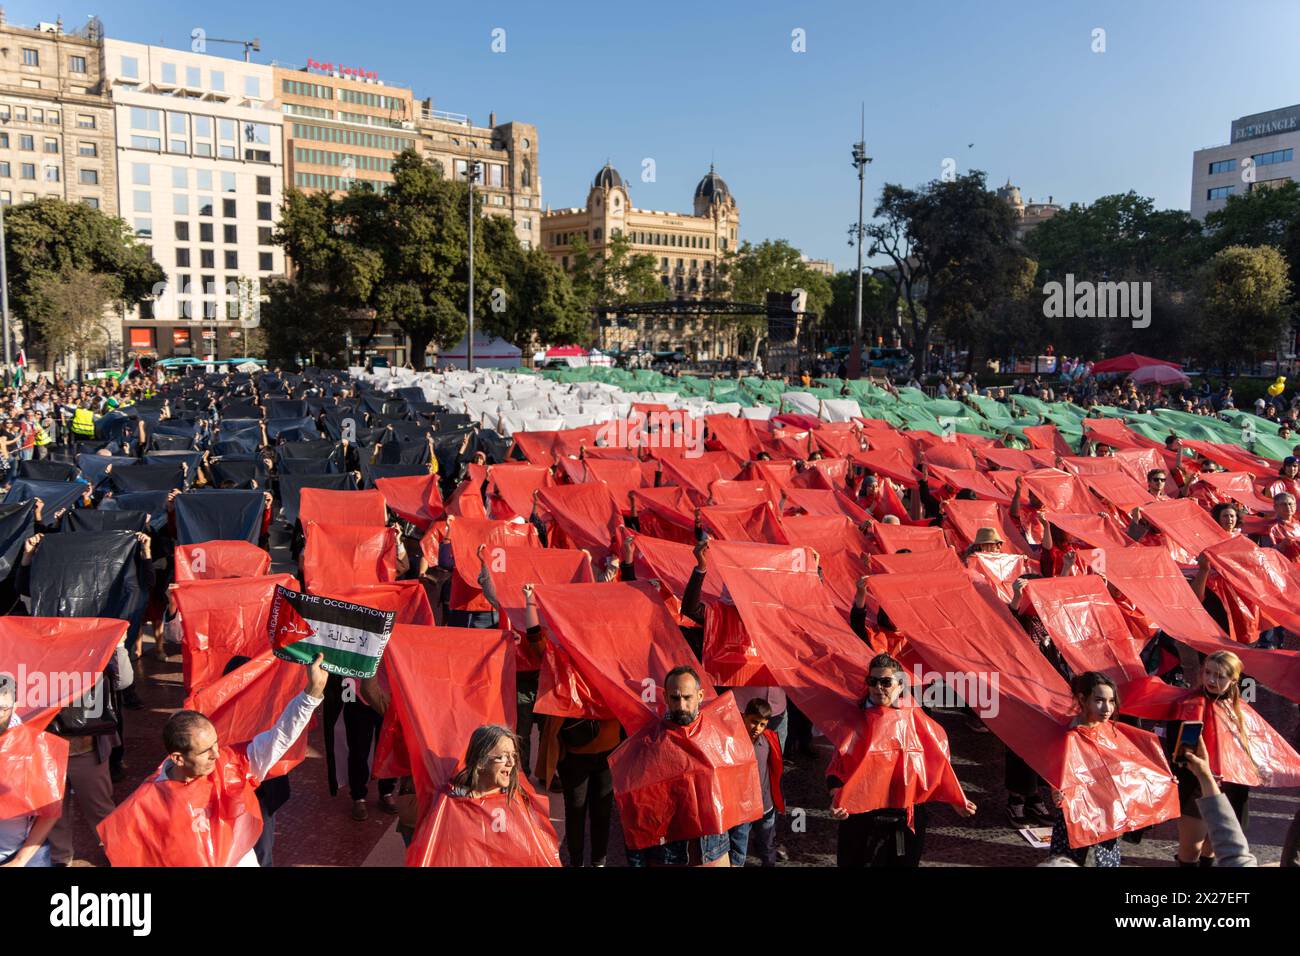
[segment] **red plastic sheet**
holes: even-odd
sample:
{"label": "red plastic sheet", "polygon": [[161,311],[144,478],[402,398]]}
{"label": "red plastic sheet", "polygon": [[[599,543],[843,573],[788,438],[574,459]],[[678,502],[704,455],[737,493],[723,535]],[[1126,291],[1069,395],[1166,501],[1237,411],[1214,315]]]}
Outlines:
{"label": "red plastic sheet", "polygon": [[[464,518],[448,517],[447,528],[450,535],[455,566],[452,581],[450,605],[455,610],[482,611],[491,610],[476,581],[482,564],[477,551],[480,545],[486,545],[485,556],[490,556],[495,548],[528,547],[539,548],[540,544],[535,528],[528,522],[497,521],[479,518]],[[436,563],[436,549],[433,557],[429,556],[429,539],[425,538],[426,556],[432,564]]]}
{"label": "red plastic sheet", "polygon": [[1181,447],[1192,450],[1201,456],[1222,466],[1228,471],[1243,471],[1261,477],[1274,478],[1278,475],[1280,462],[1250,453],[1236,445],[1189,440],[1181,440]]}
{"label": "red plastic sheet", "polygon": [[1222,577],[1232,591],[1248,604],[1256,606],[1271,625],[1283,627],[1300,634],[1300,568],[1289,562],[1276,549],[1262,548],[1239,536],[1226,539],[1205,549],[1212,569]]}
{"label": "red plastic sheet", "polygon": [[488,475],[493,517],[505,521],[516,516],[528,519],[533,507],[533,492],[554,486],[555,482],[548,463],[544,465],[540,464],[509,463],[490,466]]}
{"label": "red plastic sheet", "polygon": [[1201,551],[1210,546],[1226,540],[1229,536],[1197,503],[1189,499],[1175,499],[1152,502],[1142,508],[1142,516],[1165,537],[1172,558],[1179,564],[1194,565]]}
{"label": "red plastic sheet", "polygon": [[1201,486],[1209,492],[1207,505],[1211,506],[1222,502],[1235,501],[1250,511],[1263,515],[1273,515],[1274,509],[1271,499],[1260,495],[1253,475],[1244,471],[1237,472],[1205,473],[1197,475],[1189,491],[1190,495],[1196,495]]}
{"label": "red plastic sheet", "polygon": [[1119,449],[1152,448],[1161,449],[1161,445],[1134,432],[1118,419],[1091,419],[1085,418],[1082,422],[1084,433],[1095,442]]}
{"label": "red plastic sheet", "polygon": [[1024,555],[1014,554],[994,554],[976,552],[967,557],[967,567],[970,571],[991,586],[1000,599],[1008,603],[1012,600],[1014,582],[1029,571],[1029,561]]}
{"label": "red plastic sheet", "polygon": [[682,486],[695,504],[704,504],[708,499],[710,484],[719,479],[735,479],[740,471],[736,458],[726,452],[705,452],[696,458],[671,458],[656,454],[663,464],[663,483]]}
{"label": "red plastic sheet", "polygon": [[716,443],[720,449],[727,451],[741,461],[754,459],[762,448],[751,420],[723,414],[704,415],[710,442]]}
{"label": "red plastic sheet", "polygon": [[980,528],[991,527],[998,530],[1004,542],[1003,551],[1031,556],[1031,549],[1020,530],[1010,518],[1009,508],[992,501],[950,499],[943,503],[944,523],[954,534],[955,544],[959,549],[969,546],[974,540]]}
{"label": "red plastic sheet", "polygon": [[937,497],[946,498],[964,490],[969,490],[975,493],[980,499],[1008,506],[1011,504],[1011,495],[1000,487],[984,472],[973,469],[953,469],[931,465],[927,470],[930,488]]}
{"label": "red plastic sheet", "polygon": [[525,638],[523,585],[592,583],[594,579],[590,560],[583,551],[568,549],[502,548],[495,551],[487,565],[500,607],[503,627],[511,628],[517,647],[517,666],[522,670],[537,670],[542,663]]}
{"label": "red plastic sheet", "polygon": [[599,566],[612,554],[618,530],[623,526],[620,508],[608,486],[602,483],[558,486],[542,489],[539,501],[552,515],[555,529],[552,533],[556,540],[550,542],[558,547],[568,546],[587,550]]}
{"label": "red plastic sheet", "polygon": [[312,488],[303,488],[300,493],[299,522],[304,529],[312,522],[332,524],[376,525],[381,526],[387,523],[387,506],[384,495],[376,489],[360,491],[340,491]]}
{"label": "red plastic sheet", "polygon": [[840,490],[800,489],[792,489],[787,496],[787,509],[792,505],[803,510],[807,515],[844,516],[858,525],[867,520],[868,513]]}
{"label": "red plastic sheet", "polygon": [[931,475],[937,467],[947,471],[978,471],[978,464],[972,452],[961,444],[943,442],[942,439],[934,440],[937,436],[919,438],[917,434],[911,434],[913,440],[928,444],[921,452],[921,456]]}
{"label": "red plastic sheet", "polygon": [[1021,596],[1021,607],[1031,606],[1069,667],[1076,674],[1091,671],[1105,673],[1119,684],[1147,676],[1140,657],[1144,642],[1135,638],[1128,628],[1124,615],[1111,596],[1104,581],[1095,575],[1035,579],[1025,583]]}
{"label": "red plastic sheet", "polygon": [[1278,732],[1245,701],[1240,702],[1242,724],[1238,723],[1233,706],[1226,701],[1212,701],[1198,688],[1180,688],[1167,685],[1155,678],[1146,678],[1127,687],[1120,703],[1123,713],[1150,719],[1178,721],[1197,720],[1204,722],[1202,735],[1209,757],[1211,771],[1226,781],[1252,787],[1285,788],[1300,785],[1300,757]]}
{"label": "red plastic sheet", "polygon": [[35,724],[21,723],[0,733],[0,821],[29,816],[56,817],[61,815],[69,752],[69,741],[39,729]]}
{"label": "red plastic sheet", "polygon": [[1116,514],[1127,516],[1134,507],[1142,506],[1155,500],[1144,484],[1140,484],[1120,469],[1112,473],[1101,473],[1086,475],[1081,475],[1080,479],[1087,488]]}
{"label": "red plastic sheet", "polygon": [[270,646],[267,631],[270,608],[278,584],[292,590],[300,590],[296,578],[286,573],[250,578],[239,578],[188,582],[172,586],[172,594],[180,615],[182,631],[182,667],[185,690],[195,693],[219,678],[229,660],[236,656],[255,657]]}
{"label": "red plastic sheet", "polygon": [[1127,832],[1141,829],[1178,817],[1180,812],[1176,780],[1170,771],[1159,740],[1154,734],[1124,724],[1108,721],[1099,725],[1072,727],[1066,735],[1062,757],[1063,775],[1068,782],[1062,788],[1062,807],[1069,843],[1074,849],[1091,846]]}
{"label": "red plastic sheet", "polygon": [[262,815],[254,791],[259,782],[251,777],[248,761],[242,749],[222,745],[218,755],[218,767],[210,774],[187,783],[150,778],[101,822],[97,830],[112,867],[232,867],[253,849],[262,831]]}
{"label": "red plastic sheet", "polygon": [[841,490],[847,487],[847,479],[849,472],[850,462],[845,458],[823,458],[806,461],[804,471],[795,474],[794,480],[796,484],[809,489]]}
{"label": "red plastic sheet", "polygon": [[760,461],[750,461],[740,474],[741,479],[762,481],[777,490],[778,496],[780,491],[788,491],[794,486],[792,482],[796,473],[793,461],[758,460]]}
{"label": "red plastic sheet", "polygon": [[674,486],[654,488],[642,488],[634,493],[638,511],[638,522],[642,533],[649,536],[692,545],[694,541],[694,505],[684,489]]}
{"label": "red plastic sheet", "polygon": [[842,516],[801,515],[783,517],[782,523],[791,544],[809,547],[817,552],[825,583],[834,596],[836,606],[846,612],[851,607],[856,588],[857,579],[867,571],[863,556],[869,549],[868,541],[852,520]]}
{"label": "red plastic sheet", "polygon": [[914,552],[951,550],[943,528],[924,526],[890,525],[877,522],[871,525],[871,533],[878,547],[883,553],[890,554],[906,549]]}
{"label": "red plastic sheet", "polygon": [[1054,787],[1061,783],[1059,759],[1063,731],[1076,710],[1066,684],[1037,649],[1008,610],[987,588],[980,590],[964,573],[881,574],[870,578],[867,587],[930,671],[959,676],[967,685],[995,689],[996,713],[981,714],[986,725]]}
{"label": "red plastic sheet", "polygon": [[842,459],[848,458],[852,454],[862,450],[862,442],[853,423],[845,422],[832,424],[847,427],[834,428],[827,424],[813,433],[813,440],[818,449],[830,457]]}
{"label": "red plastic sheet", "polygon": [[535,793],[527,783],[523,783],[512,801],[500,792],[479,798],[453,796],[449,789],[438,796],[431,810],[420,822],[406,856],[406,865],[422,867],[559,867],[558,838],[549,818],[549,803]]}
{"label": "red plastic sheet", "polygon": [[711,504],[730,506],[751,506],[769,502],[775,505],[779,499],[780,492],[773,486],[766,482],[754,480],[733,480],[721,479],[712,483],[709,488]]}
{"label": "red plastic sheet", "polygon": [[387,508],[400,518],[410,523],[422,533],[427,532],[434,522],[442,518],[445,512],[439,488],[438,475],[427,475],[387,478],[379,478],[375,480],[376,489],[383,495]]}
{"label": "red plastic sheet", "polygon": [[83,696],[99,679],[118,645],[125,639],[128,627],[126,621],[104,618],[60,618],[0,616],[0,670],[14,678],[16,692],[15,711],[22,722],[36,731],[43,730],[62,708]]}
{"label": "red plastic sheet", "polygon": [[754,505],[726,506],[718,505],[701,507],[700,512],[704,526],[711,536],[727,541],[744,541],[773,544],[783,544],[788,543],[773,505],[767,501]]}
{"label": "red plastic sheet", "polygon": [[[1044,513],[1043,517],[1052,527],[1081,542],[1091,548],[1111,548],[1120,549],[1132,546],[1136,543],[1124,533],[1124,529],[1118,526],[1113,518],[1084,514]],[[1054,541],[1059,548],[1064,542],[1055,540],[1059,537],[1054,531]]]}
{"label": "red plastic sheet", "polygon": [[643,463],[636,460],[607,460],[591,457],[589,453],[581,462],[574,462],[570,459],[562,459],[561,463],[573,483],[601,483],[607,487],[617,503],[621,513],[625,514],[630,510],[629,493],[642,487],[643,481]]}
{"label": "red plastic sheet", "polygon": [[[255,737],[272,728],[287,706],[305,687],[305,667],[277,658],[268,650],[185,699],[183,707],[201,712],[212,722],[223,746],[247,745]],[[266,779],[282,776],[300,764],[307,757],[307,731],[304,732],[267,774]]]}
{"label": "red plastic sheet", "polygon": [[1073,451],[1060,434],[1055,425],[1026,426],[1023,430],[1027,439],[1034,448],[1048,450],[1063,456],[1070,455]]}
{"label": "red plastic sheet", "polygon": [[726,832],[732,827],[759,819],[764,814],[756,756],[743,720],[730,692],[702,705],[698,719],[684,727],[657,720],[648,721],[610,754],[609,761],[620,818],[627,846],[636,849]]}
{"label": "red plastic sheet", "polygon": [[332,588],[314,593],[337,600],[395,613],[395,624],[434,625],[434,614],[423,585],[419,580],[400,580],[391,582]]}
{"label": "red plastic sheet", "polygon": [[306,541],[302,559],[302,572],[305,589],[314,593],[337,588],[391,582],[397,578],[397,529],[382,526],[324,524],[313,522],[305,525]]}
{"label": "red plastic sheet", "polygon": [[1094,514],[1101,510],[1101,504],[1083,485],[1077,477],[1059,469],[1051,468],[1027,472],[1024,476],[1024,487],[1036,495],[1046,510],[1082,514]]}
{"label": "red plastic sheet", "polygon": [[879,554],[870,556],[869,569],[872,573],[894,573],[963,572],[964,566],[953,550],[949,549],[900,554]]}
{"label": "red plastic sheet", "polygon": [[1037,458],[1022,450],[999,447],[979,449],[977,456],[983,466],[994,465],[997,469],[1023,472],[1042,467],[1050,467],[1053,462],[1043,463]]}
{"label": "red plastic sheet", "polygon": [[215,540],[193,545],[178,545],[175,550],[175,565],[174,578],[175,582],[261,576],[268,573],[271,562],[269,553],[246,541],[222,541]]}
{"label": "red plastic sheet", "polygon": [[589,584],[545,584],[534,591],[539,611],[550,632],[548,637],[560,646],[597,701],[631,734],[664,713],[663,677],[674,667],[685,664],[701,669],[656,590],[648,581]]}
{"label": "red plastic sheet", "polygon": [[887,808],[906,809],[910,812],[918,803],[941,802],[965,808],[966,797],[951,765],[947,736],[941,727],[924,713],[913,698],[904,698],[897,708],[869,707],[860,710],[853,745],[847,752],[836,752],[826,774],[839,778],[843,783],[831,806],[857,813]]}

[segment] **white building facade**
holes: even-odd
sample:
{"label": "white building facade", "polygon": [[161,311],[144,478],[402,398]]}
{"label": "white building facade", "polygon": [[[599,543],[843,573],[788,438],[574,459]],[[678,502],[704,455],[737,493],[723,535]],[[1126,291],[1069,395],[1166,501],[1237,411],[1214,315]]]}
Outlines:
{"label": "white building facade", "polygon": [[271,67],[211,55],[105,38],[104,69],[114,106],[119,214],[132,227],[167,273],[167,285],[154,302],[126,318],[122,337],[129,353],[162,357],[182,355],[229,357],[242,354],[247,327],[254,321],[264,279],[285,273],[284,252],[271,241],[280,212],[284,184],[283,121]]}
{"label": "white building facade", "polygon": [[1270,188],[1284,182],[1300,178],[1300,105],[1240,117],[1231,123],[1230,143],[1199,150],[1194,153],[1190,210],[1193,217],[1203,222],[1207,214],[1223,209],[1230,196],[1244,194],[1258,188]]}

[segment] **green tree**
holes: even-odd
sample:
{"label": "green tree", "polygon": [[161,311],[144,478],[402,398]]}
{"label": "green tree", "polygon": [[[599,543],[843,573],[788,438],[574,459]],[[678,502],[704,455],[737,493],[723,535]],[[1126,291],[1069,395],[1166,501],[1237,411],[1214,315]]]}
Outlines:
{"label": "green tree", "polygon": [[266,357],[274,363],[290,367],[300,360],[309,361],[314,357],[318,363],[340,367],[346,364],[346,337],[350,322],[349,310],[326,289],[300,282],[278,279],[270,282],[266,289],[267,297],[261,308],[261,323],[258,330],[264,337]]}
{"label": "green tree", "polygon": [[[821,326],[822,334],[827,344],[846,345],[851,343],[856,323],[856,285],[854,271],[849,270],[839,272],[830,277],[831,299],[823,314]],[[894,324],[897,304],[893,286],[875,275],[863,275],[863,341],[869,345],[884,334],[884,330]]]}
{"label": "green tree", "polygon": [[42,340],[53,355],[74,357],[78,368],[85,370],[89,357],[104,346],[108,339],[108,330],[105,324],[105,311],[112,302],[120,297],[121,281],[115,276],[83,269],[70,268],[56,274],[37,277],[34,298],[39,304],[37,323]]}
{"label": "green tree", "polygon": [[159,294],[166,280],[165,272],[122,219],[111,217],[83,203],[72,203],[54,198],[44,198],[7,209],[5,216],[6,261],[11,307],[22,325],[28,349],[47,355],[47,346],[41,342],[42,320],[47,319],[48,293],[52,283],[62,281],[58,278],[80,272],[113,277],[117,283],[113,291],[115,300],[131,307]]}
{"label": "green tree", "polygon": [[1273,246],[1231,246],[1218,251],[1205,266],[1202,276],[1202,315],[1199,339],[1203,355],[1249,355],[1274,352],[1289,324],[1292,286],[1285,257]]}
{"label": "green tree", "polygon": [[[727,257],[724,274],[730,301],[765,306],[767,292],[790,293],[799,288],[805,292],[804,312],[821,316],[832,301],[831,283],[827,276],[810,268],[803,260],[801,253],[785,239],[765,240],[757,245],[745,241],[733,255]],[[743,316],[735,318],[733,327],[739,331],[739,337],[752,341],[751,356],[756,355],[759,344],[766,331],[767,321],[764,316]]]}
{"label": "green tree", "polygon": [[1006,202],[985,187],[985,173],[976,169],[951,181],[934,180],[915,190],[887,183],[874,212],[876,221],[866,227],[870,258],[882,255],[891,260],[889,267],[873,267],[873,273],[890,283],[902,304],[911,328],[916,368],[924,372],[931,342],[946,325],[961,329],[1013,291],[1024,271],[1024,257],[1015,240],[1015,216]]}
{"label": "green tree", "polygon": [[536,345],[590,344],[592,337],[591,314],[582,308],[572,284],[559,266],[542,249],[520,250],[517,255],[510,256],[504,264],[505,281],[500,298],[494,296],[489,311],[484,317],[484,327],[526,352]]}
{"label": "green tree", "polygon": [[589,310],[601,305],[618,305],[636,302],[655,301],[666,297],[666,289],[658,279],[654,257],[647,254],[632,254],[630,241],[624,234],[615,234],[606,245],[602,254],[593,252],[584,235],[578,235],[573,240],[570,253],[572,285],[579,302]]}

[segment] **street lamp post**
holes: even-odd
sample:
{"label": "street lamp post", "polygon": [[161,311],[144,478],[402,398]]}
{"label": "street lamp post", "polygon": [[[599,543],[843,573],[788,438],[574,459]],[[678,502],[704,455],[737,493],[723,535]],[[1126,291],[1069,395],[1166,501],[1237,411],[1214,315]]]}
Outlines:
{"label": "street lamp post", "polygon": [[857,257],[854,336],[848,364],[848,377],[855,380],[861,377],[863,275],[864,203],[864,187],[865,167],[873,160],[865,154],[865,108],[863,107],[861,139],[852,146],[853,166],[857,169],[859,184],[859,212],[856,237]]}
{"label": "street lamp post", "polygon": [[466,173],[469,199],[468,218],[469,223],[468,240],[469,245],[468,258],[468,301],[467,305],[468,327],[466,342],[466,370],[472,372],[474,367],[473,349],[474,339],[474,223],[475,218],[473,185],[478,176],[482,164],[477,160],[471,160],[467,162]]}
{"label": "street lamp post", "polygon": [[12,359],[9,303],[4,220],[4,203],[0,201],[0,313],[2,313],[3,327],[5,375],[10,372]]}

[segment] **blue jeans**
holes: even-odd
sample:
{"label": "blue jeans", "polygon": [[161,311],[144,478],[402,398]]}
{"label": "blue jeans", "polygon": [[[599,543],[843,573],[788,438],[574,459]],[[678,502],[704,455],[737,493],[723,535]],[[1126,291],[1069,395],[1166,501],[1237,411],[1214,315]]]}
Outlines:
{"label": "blue jeans", "polygon": [[774,838],[776,826],[776,811],[774,807],[765,813],[760,820],[737,825],[729,831],[730,851],[730,862],[732,867],[744,867],[751,837],[753,841],[754,855],[760,860],[763,866],[774,866],[776,862]]}
{"label": "blue jeans", "polygon": [[[627,862],[629,867],[640,868],[651,866],[689,866],[689,840],[680,840],[638,850],[627,848]],[[730,852],[730,842],[728,833],[698,837],[702,863],[715,863]]]}

